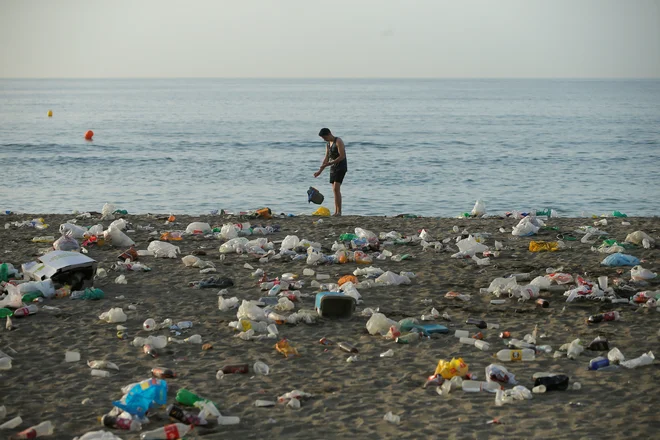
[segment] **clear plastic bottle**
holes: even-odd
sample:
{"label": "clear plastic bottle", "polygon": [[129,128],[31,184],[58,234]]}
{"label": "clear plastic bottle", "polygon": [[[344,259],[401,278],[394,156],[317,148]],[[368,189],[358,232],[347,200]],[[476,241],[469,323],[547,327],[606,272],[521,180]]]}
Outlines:
{"label": "clear plastic bottle", "polygon": [[140,440],[159,440],[178,439],[182,438],[190,432],[193,428],[193,426],[186,425],[182,423],[174,423],[154,430],[145,432],[140,435]]}
{"label": "clear plastic bottle", "polygon": [[125,418],[121,418],[109,415],[104,415],[101,419],[101,424],[106,427],[114,429],[118,429],[132,431],[141,431],[142,427],[141,423],[137,420]]}
{"label": "clear plastic bottle", "polygon": [[91,371],[91,375],[95,377],[109,377],[110,375],[110,373],[108,371],[96,369],[92,369]]}
{"label": "clear plastic bottle", "polygon": [[23,423],[22,417],[18,416],[14,418],[9,420],[1,425],[0,426],[0,430],[11,429],[18,427],[19,425]]}
{"label": "clear plastic bottle", "polygon": [[12,437],[14,439],[30,439],[42,436],[52,435],[54,431],[54,427],[50,421],[44,421],[37,425],[31,427],[17,434]]}
{"label": "clear plastic bottle", "polygon": [[494,382],[479,381],[471,380],[462,380],[462,387],[463,391],[468,392],[478,392],[485,391],[489,392],[494,393],[501,389],[501,387],[498,383]]}
{"label": "clear plastic bottle", "polygon": [[202,343],[202,339],[201,335],[197,334],[185,339],[184,340],[184,341],[190,344],[200,344]]}
{"label": "clear plastic bottle", "polygon": [[30,304],[26,306],[15,310],[13,316],[18,317],[24,317],[30,315],[35,314],[39,311],[37,305],[33,304]]}
{"label": "clear plastic bottle", "polygon": [[489,350],[490,346],[488,342],[481,340],[475,340],[475,344],[474,342],[475,347],[482,351],[486,351]]}
{"label": "clear plastic bottle", "polygon": [[470,345],[475,345],[476,339],[469,337],[462,337],[458,340],[461,344]]}

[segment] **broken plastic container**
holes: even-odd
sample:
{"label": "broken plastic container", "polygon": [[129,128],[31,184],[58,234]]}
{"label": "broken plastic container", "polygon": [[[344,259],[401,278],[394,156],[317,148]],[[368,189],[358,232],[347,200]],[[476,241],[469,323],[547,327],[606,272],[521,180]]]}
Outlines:
{"label": "broken plastic container", "polygon": [[316,295],[315,308],[319,316],[329,318],[349,318],[355,310],[356,302],[354,298],[342,292],[321,292]]}

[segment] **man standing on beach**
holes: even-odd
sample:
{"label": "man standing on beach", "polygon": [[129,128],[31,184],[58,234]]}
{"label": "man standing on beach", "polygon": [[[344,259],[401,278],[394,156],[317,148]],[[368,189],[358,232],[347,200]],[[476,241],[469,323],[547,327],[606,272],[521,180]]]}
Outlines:
{"label": "man standing on beach", "polygon": [[341,216],[342,212],[342,204],[341,185],[347,170],[347,162],[344,142],[339,138],[334,136],[328,128],[322,128],[318,134],[326,141],[326,153],[322,164],[320,168],[314,175],[315,179],[319,176],[327,166],[331,166],[330,175],[330,183],[332,184],[335,204],[335,211],[334,216]]}

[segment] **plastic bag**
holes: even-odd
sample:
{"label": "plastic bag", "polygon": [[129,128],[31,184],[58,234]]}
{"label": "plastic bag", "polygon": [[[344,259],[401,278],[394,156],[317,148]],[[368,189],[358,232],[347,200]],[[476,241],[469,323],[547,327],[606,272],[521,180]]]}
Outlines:
{"label": "plastic bag", "polygon": [[387,335],[391,326],[399,327],[397,322],[387,318],[384,314],[380,313],[373,313],[370,318],[366,324],[366,328],[371,335],[379,334],[383,336]]}
{"label": "plastic bag", "polygon": [[182,258],[183,264],[187,267],[194,267],[198,268],[215,267],[215,265],[213,262],[201,260],[201,259],[193,255],[188,255]]}
{"label": "plastic bag", "polygon": [[61,224],[59,230],[62,235],[69,235],[74,238],[83,238],[85,233],[87,232],[87,229],[81,227],[70,223],[64,223],[66,224]]}
{"label": "plastic bag", "polygon": [[128,319],[126,315],[121,308],[112,308],[107,312],[102,313],[99,317],[100,320],[110,323],[124,322]]}
{"label": "plastic bag", "polygon": [[538,276],[531,281],[530,284],[539,288],[539,290],[547,290],[549,289],[551,284],[551,280],[546,276]]}
{"label": "plastic bag", "polygon": [[322,206],[312,213],[313,216],[323,216],[325,217],[330,216],[330,212],[328,208]]}
{"label": "plastic bag", "polygon": [[646,269],[639,265],[637,265],[631,269],[631,276],[632,280],[636,281],[647,280],[652,279],[657,277],[657,274],[650,271],[650,270]]}
{"label": "plastic bag", "polygon": [[266,315],[263,309],[258,306],[258,302],[252,301],[243,300],[237,312],[237,317],[239,320],[243,319],[247,319],[257,321],[262,321],[267,319]]}
{"label": "plastic bag", "polygon": [[390,271],[387,271],[381,275],[376,279],[376,283],[387,285],[411,284],[411,280],[406,276],[399,275]]}
{"label": "plastic bag", "polygon": [[356,234],[358,238],[366,240],[370,243],[377,243],[378,241],[378,236],[374,233],[371,231],[360,228],[355,228],[355,234]]}
{"label": "plastic bag", "polygon": [[226,224],[222,226],[220,234],[223,238],[230,240],[235,238],[239,236],[238,235],[239,230],[235,225],[231,224]]}
{"label": "plastic bag", "polygon": [[103,234],[104,229],[105,229],[102,224],[98,224],[89,228],[86,234],[84,235],[89,236],[98,236],[102,234]]}
{"label": "plastic bag", "polygon": [[451,361],[439,360],[439,361],[434,374],[441,375],[444,379],[448,380],[456,376],[460,377],[464,377],[468,372],[468,364],[465,363],[462,358],[452,358]]}
{"label": "plastic bag", "polygon": [[306,261],[307,265],[316,265],[320,263],[318,262],[321,262],[323,258],[322,254],[321,254],[313,249],[314,248],[309,248],[308,251],[308,256]]}
{"label": "plastic bag", "polygon": [[485,204],[482,199],[478,199],[475,204],[470,214],[474,217],[480,217],[486,214],[486,211]]}
{"label": "plastic bag", "polygon": [[234,253],[241,253],[245,248],[249,242],[248,238],[242,237],[237,237],[230,240],[220,246],[219,251],[221,254]]}
{"label": "plastic bag", "polygon": [[354,284],[357,284],[358,282],[357,277],[353,275],[347,275],[340,278],[337,283],[340,287],[341,286],[346,283],[350,282]]}
{"label": "plastic bag", "polygon": [[294,249],[299,245],[300,241],[298,237],[294,235],[287,235],[283,241],[282,240],[281,249],[284,250],[289,250]]}
{"label": "plastic bag", "polygon": [[110,225],[111,226],[123,231],[123,230],[127,228],[128,224],[128,221],[124,219],[120,218],[112,222]]}
{"label": "plastic bag", "polygon": [[470,235],[468,238],[460,240],[456,243],[460,252],[466,255],[473,256],[477,253],[481,253],[489,249],[488,247],[476,241],[474,237]]}
{"label": "plastic bag", "polygon": [[642,231],[635,231],[635,232],[628,234],[625,240],[626,242],[633,243],[638,245],[642,244],[642,240],[647,239],[650,243],[654,243],[655,240],[649,236],[649,235]]}
{"label": "plastic bag", "polygon": [[148,247],[148,251],[152,252],[156,258],[176,258],[180,252],[180,248],[169,243],[160,241],[152,241]]}
{"label": "plastic bag", "polygon": [[616,253],[610,255],[604,259],[601,263],[601,265],[608,266],[636,266],[640,264],[640,260],[633,256],[625,254],[620,253]]}
{"label": "plastic bag", "polygon": [[488,288],[488,292],[493,293],[497,295],[510,293],[519,286],[518,285],[515,277],[511,277],[509,278],[497,278],[493,280]]}
{"label": "plastic bag", "polygon": [[119,247],[127,247],[134,246],[136,243],[120,230],[114,226],[110,226],[104,233],[106,239],[110,238],[112,246]]}
{"label": "plastic bag", "polygon": [[61,237],[53,243],[53,247],[55,250],[68,251],[79,251],[80,247],[77,241],[71,236],[67,234]]}
{"label": "plastic bag", "polygon": [[109,203],[105,203],[102,209],[102,220],[109,220],[114,219],[115,206],[114,205]]}
{"label": "plastic bag", "polygon": [[140,417],[144,417],[149,409],[155,406],[167,404],[167,384],[164,380],[153,378],[141,382],[133,387],[120,401],[113,402],[113,405],[133,415]]}
{"label": "plastic bag", "polygon": [[318,205],[319,205],[324,201],[324,197],[316,188],[312,187],[311,186],[307,192],[308,196],[308,203],[312,202]]}
{"label": "plastic bag", "polygon": [[212,229],[208,223],[198,222],[193,222],[188,225],[186,229],[186,232],[191,234],[197,232],[195,231],[199,231],[202,233],[208,233],[212,231]]}
{"label": "plastic bag", "polygon": [[514,385],[518,382],[515,379],[515,375],[511,373],[503,366],[496,364],[491,364],[485,368],[486,381],[491,382],[496,382],[504,384],[510,384]]}
{"label": "plastic bag", "polygon": [[552,252],[557,251],[561,248],[558,242],[533,241],[530,241],[529,246],[529,251],[534,252],[538,252],[547,251]]}
{"label": "plastic bag", "polygon": [[529,216],[528,216],[521,219],[519,223],[514,227],[512,231],[512,235],[517,236],[528,236],[533,235],[537,233],[541,226],[543,226],[543,222],[537,219],[533,219]]}
{"label": "plastic bag", "polygon": [[238,305],[239,301],[238,297],[234,297],[226,299],[222,297],[218,297],[218,304],[219,310],[225,312],[230,310],[234,308]]}

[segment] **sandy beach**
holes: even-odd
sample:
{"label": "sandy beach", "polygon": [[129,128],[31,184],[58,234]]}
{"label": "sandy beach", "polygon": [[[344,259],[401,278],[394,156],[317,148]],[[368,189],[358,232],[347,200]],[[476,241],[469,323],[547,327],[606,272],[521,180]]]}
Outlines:
{"label": "sandy beach", "polygon": [[[179,377],[168,380],[168,403],[174,403],[177,390],[183,387],[215,402],[223,415],[241,417],[239,425],[198,427],[192,432],[203,438],[452,438],[564,439],[657,438],[660,427],[658,412],[659,363],[634,369],[623,368],[605,372],[588,370],[589,360],[607,353],[585,351],[575,360],[540,352],[535,360],[504,364],[526,388],[532,389],[535,372],[564,373],[583,388],[534,394],[533,399],[495,406],[495,393],[456,390],[447,396],[437,394],[435,386],[422,387],[441,359],[462,358],[479,380],[485,380],[484,368],[495,361],[492,354],[507,347],[498,334],[506,330],[520,340],[538,325],[541,345],[550,345],[553,350],[579,337],[584,345],[601,335],[631,359],[650,351],[660,354],[660,313],[654,308],[587,300],[567,304],[562,292],[540,292],[551,305],[547,308],[505,297],[506,304],[490,305],[493,295],[480,293],[493,279],[516,273],[530,273],[532,278],[545,274],[550,266],[595,282],[600,275],[630,281],[630,267],[606,267],[599,264],[608,255],[591,250],[593,245],[569,240],[561,251],[533,253],[528,250],[530,240],[555,241],[558,234],[567,234],[582,226],[593,226],[595,218],[552,218],[536,236],[518,238],[510,233],[519,220],[511,218],[463,219],[368,217],[332,218],[298,217],[248,221],[254,224],[279,225],[281,230],[265,237],[278,243],[289,234],[321,243],[326,255],[339,236],[360,227],[377,233],[395,231],[410,237],[425,228],[435,240],[452,239],[442,250],[423,250],[419,244],[404,244],[385,247],[395,254],[411,254],[413,259],[374,261],[373,266],[394,272],[408,271],[417,274],[410,285],[359,289],[362,299],[350,320],[320,319],[314,324],[278,325],[279,334],[297,348],[301,356],[286,358],[274,349],[276,338],[244,342],[228,324],[236,319],[236,309],[222,313],[218,308],[218,288],[196,289],[188,285],[211,275],[229,276],[234,282],[227,296],[254,301],[266,295],[244,264],[263,269],[271,279],[289,271],[305,282],[296,310],[314,308],[313,276],[302,276],[306,261],[273,260],[264,264],[246,254],[227,254],[223,261],[218,250],[224,240],[192,235],[174,243],[182,252],[177,259],[141,257],[139,261],[153,269],[149,272],[118,272],[110,269],[124,249],[107,245],[90,247],[89,253],[109,275],[93,284],[105,292],[104,300],[47,299],[39,305],[57,306],[59,312],[43,311],[24,318],[13,318],[16,330],[0,330],[0,349],[13,357],[13,369],[0,372],[0,405],[7,406],[7,419],[20,415],[24,421],[19,427],[0,433],[2,438],[49,419],[56,427],[52,439],[67,439],[104,428],[97,419],[110,411],[123,386],[149,378],[151,367],[173,368]],[[404,345],[367,332],[363,308],[377,309],[394,321],[430,313],[432,308],[452,319],[429,321],[447,326],[451,333]],[[12,227],[0,229],[0,261],[16,265],[35,260],[46,244],[31,242],[36,235],[58,235],[58,226],[76,217],[72,215],[27,215],[3,215],[4,223],[42,217],[49,226],[45,231]],[[195,220],[218,226],[247,220],[226,216],[177,216],[175,223],[166,225],[161,216],[127,215],[137,249],[147,249],[151,231],[141,228],[149,224],[159,231],[182,231]],[[473,260],[450,258],[457,250],[454,239],[464,231],[489,234],[484,243],[493,249],[496,240],[505,246],[488,266],[478,266]],[[184,338],[197,333],[214,348],[207,350],[192,344],[168,344],[154,360],[129,343],[134,337],[155,334]],[[659,243],[660,218],[623,218],[610,218],[601,229],[620,242],[632,231],[644,231]],[[452,334],[458,329],[481,331],[465,322],[469,317],[499,324],[499,328],[481,330],[490,347],[486,352],[462,343]],[[283,405],[267,408],[254,407],[255,400],[272,400],[294,389],[313,394],[296,410]],[[270,367],[270,375],[232,374],[216,380],[216,371],[226,364],[264,362]],[[150,333],[141,328],[145,319],[193,322],[193,327],[177,337],[167,329]],[[660,273],[660,250],[635,246],[625,252],[640,259],[644,268]],[[128,317],[125,341],[118,338],[116,324],[101,322],[98,315],[114,307],[122,307]],[[216,264],[217,274],[200,274],[199,268],[185,267],[180,258],[202,249],[207,254],[199,257]],[[329,274],[331,283],[363,266],[351,263],[311,267],[318,273]],[[92,377],[86,360],[111,360],[120,368],[108,377]],[[322,338],[354,344],[359,350],[357,362],[347,362],[348,354],[335,346],[323,346],[317,341]],[[171,424],[162,406],[151,411],[143,432]],[[622,320],[587,325],[588,316],[613,310],[621,311]],[[635,291],[658,291],[660,278],[633,286]],[[70,364],[64,361],[66,350],[80,351],[81,360]],[[78,219],[78,225],[110,224],[97,218]],[[388,411],[401,417],[399,426],[382,420]],[[113,430],[122,439],[139,439],[139,433]],[[466,301],[444,297],[450,291],[472,296]],[[127,277],[125,286],[113,281],[122,273]],[[394,357],[379,357],[391,348]]]}

